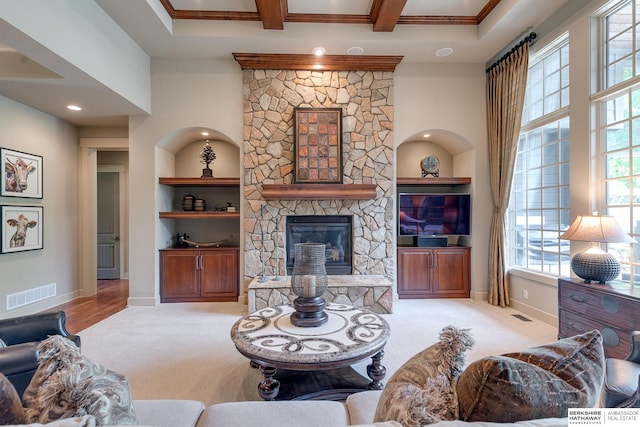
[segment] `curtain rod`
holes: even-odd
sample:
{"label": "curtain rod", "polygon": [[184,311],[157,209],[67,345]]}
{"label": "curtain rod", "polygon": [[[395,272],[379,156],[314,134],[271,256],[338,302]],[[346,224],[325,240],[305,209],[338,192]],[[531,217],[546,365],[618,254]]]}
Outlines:
{"label": "curtain rod", "polygon": [[528,35],[510,50],[499,59],[494,62],[490,67],[486,69],[487,74],[489,72],[516,51],[520,47],[525,43],[531,43],[537,36],[536,32],[532,32]]}

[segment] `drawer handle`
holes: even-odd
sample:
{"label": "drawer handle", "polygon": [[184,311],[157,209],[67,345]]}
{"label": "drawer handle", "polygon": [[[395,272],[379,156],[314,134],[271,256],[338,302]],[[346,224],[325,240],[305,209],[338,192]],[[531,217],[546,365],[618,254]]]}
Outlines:
{"label": "drawer handle", "polygon": [[570,299],[576,302],[581,303],[586,303],[587,301],[587,300],[586,296],[582,295],[571,294]]}
{"label": "drawer handle", "polygon": [[567,325],[573,329],[580,332],[585,332],[585,331],[584,327],[578,324],[571,322],[567,322]]}

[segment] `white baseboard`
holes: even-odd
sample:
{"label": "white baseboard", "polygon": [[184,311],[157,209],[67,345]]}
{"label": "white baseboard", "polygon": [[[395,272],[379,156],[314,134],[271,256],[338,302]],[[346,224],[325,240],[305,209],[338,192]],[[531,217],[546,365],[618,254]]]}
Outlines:
{"label": "white baseboard", "polygon": [[127,304],[130,306],[156,306],[160,304],[160,302],[159,297],[155,296],[157,297],[129,297],[127,300]]}

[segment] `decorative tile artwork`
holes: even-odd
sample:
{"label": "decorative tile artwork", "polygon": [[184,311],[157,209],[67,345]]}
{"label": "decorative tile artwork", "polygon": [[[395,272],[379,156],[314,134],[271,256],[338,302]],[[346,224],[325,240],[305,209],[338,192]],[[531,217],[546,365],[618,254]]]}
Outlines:
{"label": "decorative tile artwork", "polygon": [[341,108],[296,108],[294,117],[295,139],[295,172],[294,179],[296,183],[342,183],[342,163]]}

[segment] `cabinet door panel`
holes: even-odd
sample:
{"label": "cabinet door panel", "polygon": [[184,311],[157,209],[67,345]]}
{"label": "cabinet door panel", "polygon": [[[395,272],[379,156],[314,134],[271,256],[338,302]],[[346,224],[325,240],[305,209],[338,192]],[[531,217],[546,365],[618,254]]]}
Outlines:
{"label": "cabinet door panel", "polygon": [[432,272],[430,267],[432,259],[432,255],[431,251],[419,250],[421,249],[413,250],[409,248],[402,248],[398,253],[398,294],[400,298],[416,298],[428,296],[431,292]]}
{"label": "cabinet door panel", "polygon": [[236,251],[222,251],[209,252],[203,251],[202,256],[201,285],[201,296],[205,297],[221,296],[238,297],[238,257]]}
{"label": "cabinet door panel", "polygon": [[434,254],[436,261],[434,268],[434,293],[444,296],[462,296],[469,297],[470,286],[469,285],[469,273],[470,269],[469,260],[469,252],[467,248],[442,248],[434,249]]}
{"label": "cabinet door panel", "polygon": [[196,267],[197,258],[199,251],[185,250],[162,252],[161,273],[161,300],[176,298],[191,298],[199,296],[199,273]]}

